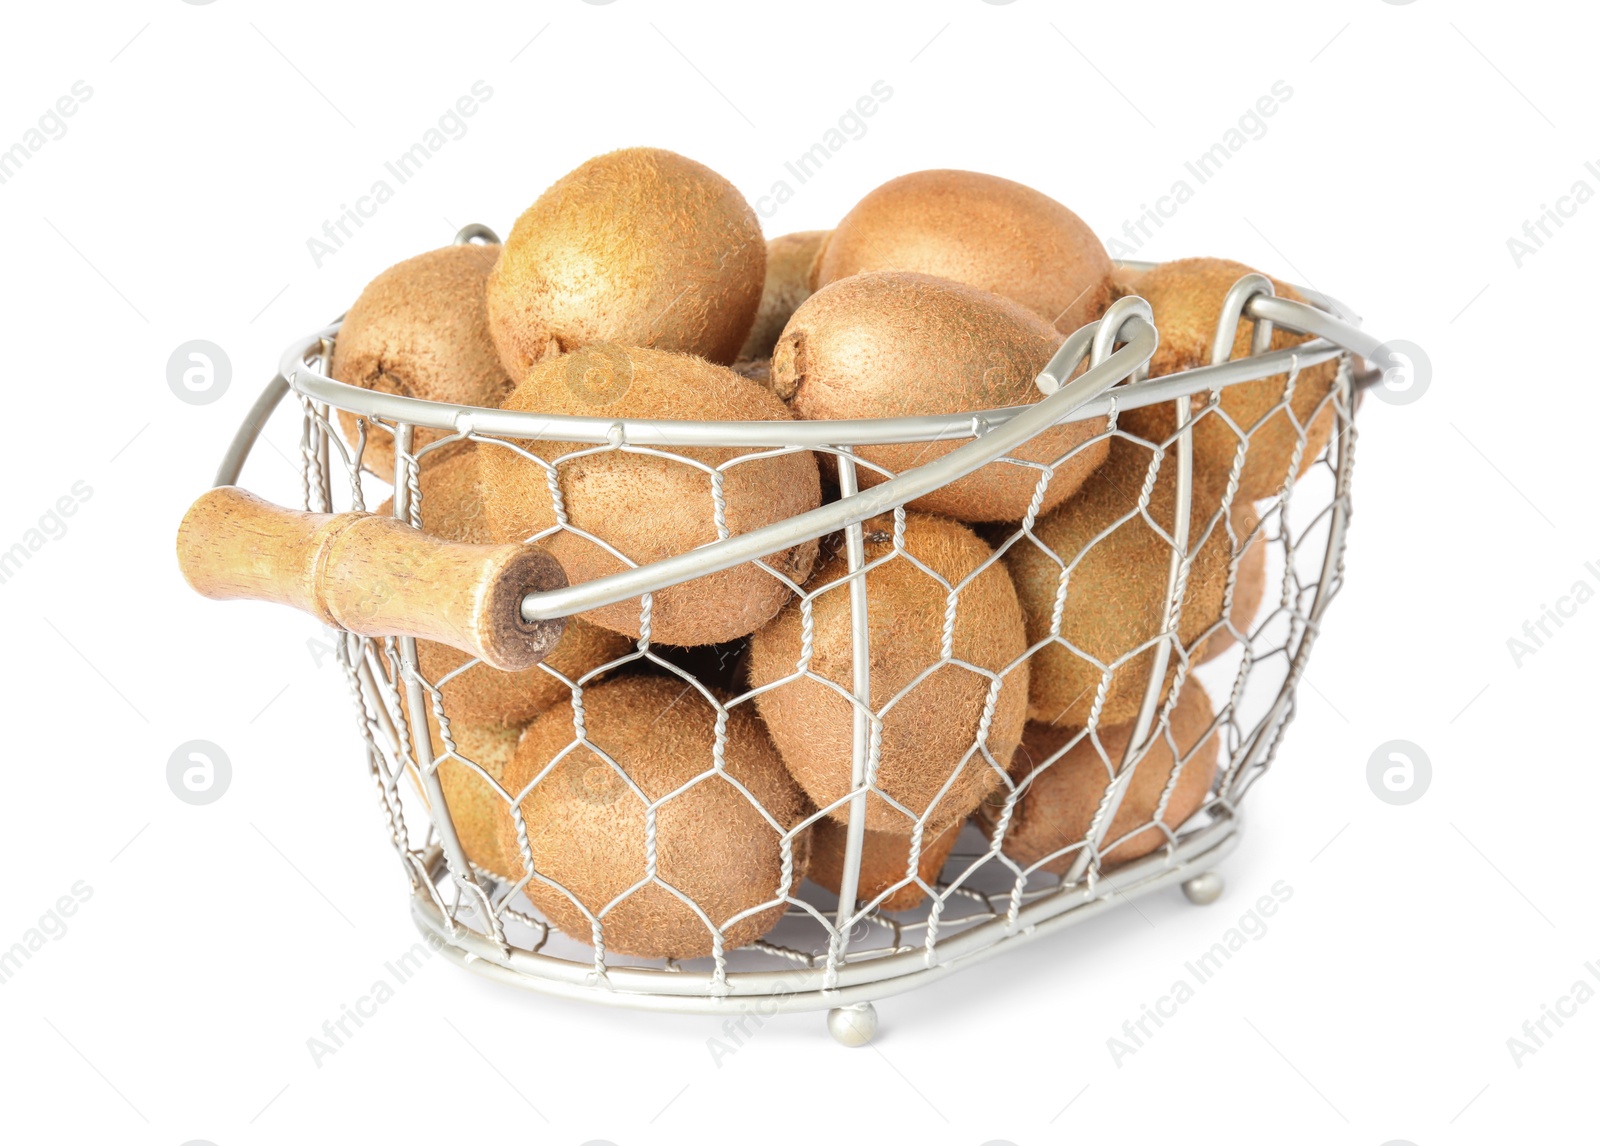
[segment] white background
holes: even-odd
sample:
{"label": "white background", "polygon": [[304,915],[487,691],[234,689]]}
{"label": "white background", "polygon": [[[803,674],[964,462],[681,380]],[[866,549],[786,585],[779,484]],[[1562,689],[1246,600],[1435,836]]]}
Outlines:
{"label": "white background", "polygon": [[[1591,1139],[1600,1001],[1588,1003],[1519,1067],[1506,1041],[1600,962],[1591,834],[1600,785],[1592,730],[1600,604],[1589,603],[1518,667],[1506,642],[1580,580],[1600,586],[1594,491],[1595,364],[1576,344],[1592,334],[1599,204],[1587,203],[1518,268],[1506,241],[1581,178],[1600,191],[1592,54],[1597,22],[1584,5],[1357,1],[1313,5],[984,3],[458,3],[436,5],[139,1],[13,7],[6,17],[0,148],[11,146],[78,79],[94,94],[0,191],[7,404],[0,548],[10,547],[77,481],[93,495],[0,591],[5,648],[2,949],[82,880],[93,895],[0,991],[0,1134],[12,1141],[242,1144],[295,1141],[805,1141],[904,1138],[933,1143],[1181,1140],[1457,1143]],[[545,1000],[432,963],[334,1056],[315,1066],[305,1043],[416,940],[336,667],[314,656],[315,622],[271,607],[204,602],[183,586],[173,561],[173,531],[288,341],[343,311],[376,272],[479,219],[502,231],[552,180],[593,154],[638,143],[677,149],[720,170],[754,201],[878,79],[894,90],[868,127],[764,224],[769,233],[831,226],[860,195],[896,173],[943,165],[1001,173],[1059,197],[1110,239],[1279,79],[1294,91],[1277,116],[1139,252],[1146,258],[1223,254],[1351,301],[1374,332],[1426,348],[1434,381],[1415,404],[1363,407],[1347,591],[1335,602],[1277,768],[1255,790],[1224,900],[1198,910],[1170,891],[880,1006],[883,1031],[869,1050],[835,1047],[817,1014],[773,1020],[718,1066],[706,1049],[718,1023]],[[1270,927],[1133,1057],[1116,1066],[1105,1044],[1277,880],[1294,889]],[[319,269],[305,244],[479,79],[494,90],[468,127]],[[222,800],[192,808],[167,789],[168,754],[196,737],[224,746],[235,773]],[[185,405],[166,386],[168,354],[195,337],[226,349],[235,378],[214,405]],[[1433,786],[1409,807],[1380,803],[1364,778],[1374,748],[1401,737],[1432,758]],[[294,473],[263,447],[245,479],[265,495],[293,498]],[[292,454],[292,423],[277,421],[268,439]]]}

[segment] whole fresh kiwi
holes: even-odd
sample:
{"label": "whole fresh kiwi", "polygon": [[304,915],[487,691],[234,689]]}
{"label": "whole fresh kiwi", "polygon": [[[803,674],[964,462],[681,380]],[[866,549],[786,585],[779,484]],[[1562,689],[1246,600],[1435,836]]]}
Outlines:
{"label": "whole fresh kiwi", "polygon": [[[1063,339],[1061,335],[1033,312],[1005,298],[959,283],[914,272],[861,273],[823,288],[796,309],[777,344],[772,361],[772,388],[804,419],[834,419],[952,414],[1035,403],[1043,397],[1034,382]],[[1026,516],[1043,470],[999,460],[909,503],[912,508],[968,521],[1016,521]],[[1048,429],[1013,451],[1012,457],[1032,463],[1059,463],[1043,494],[1041,513],[1068,499],[1107,454],[1104,418],[1068,422]],[[858,447],[859,456],[896,474],[941,457],[971,439]],[[881,483],[885,477],[864,465],[857,474],[863,488]]]}
{"label": "whole fresh kiwi", "polygon": [[[1095,660],[1112,670],[1099,717],[1102,726],[1128,722],[1138,714],[1153,662],[1153,643],[1165,623],[1171,533],[1175,524],[1175,457],[1164,454],[1144,515],[1137,508],[1153,455],[1144,445],[1116,437],[1107,460],[1072,498],[1037,522],[1030,537],[1010,546],[1005,556],[1024,613],[1029,645],[1050,637],[1056,608],[1060,608],[1059,637],[1031,655],[1029,719],[1070,727],[1087,725],[1105,674]],[[1187,650],[1208,633],[1222,616],[1233,546],[1220,514],[1221,492],[1196,480],[1190,516],[1189,549],[1195,552],[1186,581],[1177,637]],[[1253,526],[1253,516],[1240,514],[1234,528],[1242,539]],[[1176,675],[1179,657],[1169,655],[1168,675]],[[1235,611],[1244,604],[1235,593]]]}
{"label": "whole fresh kiwi", "polygon": [[[1219,418],[1216,411],[1197,413],[1193,431],[1195,467],[1213,482],[1225,482],[1241,443],[1240,433],[1249,434],[1248,449],[1239,482],[1238,499],[1253,501],[1277,495],[1291,478],[1298,478],[1313,464],[1332,434],[1334,409],[1325,399],[1335,383],[1337,362],[1330,361],[1300,370],[1289,405],[1294,419],[1282,408],[1288,375],[1228,386],[1221,393]],[[1208,364],[1224,298],[1235,282],[1253,270],[1240,263],[1214,258],[1189,258],[1161,264],[1139,277],[1136,291],[1150,303],[1161,343],[1150,363],[1150,376],[1157,377]],[[1150,441],[1164,441],[1176,429],[1175,406],[1167,402],[1125,412],[1120,423],[1131,432]],[[1309,337],[1274,327],[1270,349],[1284,350],[1308,341]],[[1233,358],[1250,354],[1252,323],[1241,321],[1234,341]],[[1272,279],[1277,296],[1303,302],[1293,287]],[[1303,428],[1305,439],[1297,470],[1290,472],[1299,438],[1295,422]]]}
{"label": "whole fresh kiwi", "polygon": [[[892,514],[865,522],[871,709],[881,715],[881,741],[874,787],[865,800],[868,829],[909,835],[920,818],[928,840],[965,817],[996,783],[1021,734],[1029,685],[1022,617],[1011,582],[990,548],[963,525],[931,515],[908,511],[898,553]],[[775,686],[757,696],[756,704],[786,764],[816,805],[843,822],[848,819],[855,707],[845,696],[853,687],[852,629],[847,557],[842,546],[809,580],[811,632],[807,635],[802,601],[794,601],[750,639],[750,687]],[[942,660],[946,614],[953,618],[948,665],[933,669]],[[974,667],[998,675],[1000,683],[991,714],[984,718],[992,680]],[[952,609],[948,589],[936,577],[960,589]],[[810,660],[802,664],[803,646],[810,636]]]}
{"label": "whole fresh kiwi", "polygon": [[[787,864],[782,839],[804,821],[809,808],[748,704],[728,710],[720,763],[716,754],[718,715],[699,690],[673,676],[619,676],[585,691],[580,745],[570,702],[551,709],[528,727],[501,781],[514,797],[538,777],[521,802],[533,874],[523,887],[529,899],[561,932],[590,942],[592,916],[600,916],[606,951],[655,958],[689,959],[713,953],[713,934],[694,907],[723,931],[725,950],[749,944],[775,926],[808,870],[810,828],[791,835]],[[501,824],[503,846],[521,877],[527,870],[509,815]],[[647,802],[655,805],[653,841],[647,837]]]}
{"label": "whole fresh kiwi", "polygon": [[[555,703],[570,696],[569,686],[550,669],[575,682],[592,670],[627,654],[631,644],[626,637],[575,618],[568,618],[559,642],[542,664],[517,672],[499,671],[480,661],[438,686],[447,718],[473,725],[519,728]],[[477,461],[471,450],[420,471],[422,529],[447,540],[477,544],[493,543],[477,490]],[[418,668],[425,679],[435,684],[472,659],[467,653],[434,641],[417,641]],[[386,501],[377,512],[391,514],[392,502]]]}
{"label": "whole fresh kiwi", "polygon": [[[662,450],[674,457],[620,450],[589,451],[556,467],[567,527],[542,540],[575,585],[628,567],[606,545],[641,565],[718,541],[716,493],[728,534],[741,534],[819,506],[820,479],[813,455],[804,451],[727,464],[756,450],[684,446]],[[782,401],[757,383],[693,356],[602,344],[535,365],[504,403],[505,409],[623,419],[786,420],[793,417]],[[749,563],[664,589],[652,596],[651,638],[667,644],[696,645],[725,642],[750,633],[772,617],[793,592],[775,573]],[[482,500],[491,534],[501,542],[528,538],[557,524],[545,467],[507,448],[484,442],[477,451]],[[589,622],[633,637],[641,636],[641,604],[638,598],[579,614]],[[811,540],[765,558],[765,563],[799,585],[815,560],[816,542]],[[548,441],[517,442],[518,447],[548,462],[586,447]],[[720,492],[706,467],[723,466]]]}
{"label": "whole fresh kiwi", "polygon": [[[1062,851],[1084,842],[1111,780],[1121,765],[1133,731],[1131,723],[1102,728],[1095,739],[1085,735],[1057,759],[1051,759],[1079,735],[1080,729],[1030,722],[1010,767],[1011,778],[1020,785],[1000,851],[1025,868],[1039,863],[1042,870],[1063,876],[1082,850]],[[1204,689],[1191,678],[1182,686],[1166,730],[1156,737],[1138,763],[1099,849],[1103,867],[1113,867],[1156,851],[1168,843],[1167,829],[1177,829],[1204,804],[1218,767],[1218,736],[1211,728],[1214,716]],[[1006,791],[992,793],[978,811],[977,821],[992,841],[1005,811]],[[1174,744],[1182,765],[1170,795],[1166,795],[1174,770]],[[1157,811],[1165,794],[1167,802],[1157,822]]]}
{"label": "whole fresh kiwi", "polygon": [[[486,279],[500,252],[499,246],[464,244],[433,250],[390,267],[370,282],[344,318],[335,341],[330,375],[336,380],[380,392],[471,406],[496,407],[512,388],[490,336],[484,300]],[[390,430],[368,425],[362,467],[391,481],[394,474],[394,443]],[[460,440],[422,455],[422,464],[437,463],[471,445]],[[366,420],[339,410],[340,426],[353,449],[358,439],[358,425]],[[413,451],[444,436],[444,432],[419,427],[414,434]]]}
{"label": "whole fresh kiwi", "polygon": [[[908,882],[912,836],[899,833],[866,831],[863,836],[863,846],[858,877],[857,902],[867,905],[876,901],[878,911],[908,911],[922,904],[927,894],[922,885],[934,886],[965,822],[960,820],[935,838],[923,840],[916,868],[916,882]],[[813,826],[813,843],[810,878],[819,885],[837,894],[841,889],[848,832],[847,826],[830,817],[821,817]]]}
{"label": "whole fresh kiwi", "polygon": [[813,283],[814,289],[866,271],[914,271],[957,281],[1014,300],[1066,333],[1098,318],[1112,299],[1111,261],[1098,237],[1076,214],[1049,197],[1019,183],[985,174],[954,170],[928,170],[901,176],[875,189],[852,208],[825,243]]}
{"label": "whole fresh kiwi", "polygon": [[748,334],[762,295],[767,251],[755,214],[734,186],[709,168],[670,151],[630,147],[591,159],[557,181],[517,220],[487,283],[488,321],[505,370],[519,382],[535,362],[591,344],[605,342],[693,353],[716,363],[732,363]]}
{"label": "whole fresh kiwi", "polygon": [[765,282],[757,314],[748,336],[738,356],[740,360],[770,358],[777,340],[795,309],[812,293],[811,282],[814,264],[830,231],[807,231],[782,235],[767,241]]}

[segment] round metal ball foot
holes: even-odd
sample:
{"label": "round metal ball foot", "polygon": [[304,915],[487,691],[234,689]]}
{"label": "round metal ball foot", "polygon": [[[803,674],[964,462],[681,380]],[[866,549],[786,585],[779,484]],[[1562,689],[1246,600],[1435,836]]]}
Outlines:
{"label": "round metal ball foot", "polygon": [[877,1028],[877,1013],[872,1003],[861,1003],[830,1009],[827,1014],[827,1024],[829,1032],[838,1043],[848,1047],[858,1047],[866,1045],[875,1035]]}
{"label": "round metal ball foot", "polygon": [[1225,888],[1224,879],[1217,872],[1205,872],[1182,882],[1181,886],[1184,894],[1191,903],[1202,906],[1212,904],[1220,898]]}

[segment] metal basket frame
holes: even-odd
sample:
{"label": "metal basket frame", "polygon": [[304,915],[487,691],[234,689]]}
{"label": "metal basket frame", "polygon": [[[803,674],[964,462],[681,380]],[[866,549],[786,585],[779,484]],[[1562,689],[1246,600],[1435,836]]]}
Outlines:
{"label": "metal basket frame", "polygon": [[[338,650],[361,716],[361,731],[390,831],[411,880],[413,921],[449,958],[487,977],[552,994],[645,1009],[706,1013],[753,1005],[765,1014],[827,1008],[840,1041],[864,1042],[876,1024],[870,1000],[902,992],[1177,881],[1197,903],[1221,893],[1213,868],[1236,844],[1241,825],[1237,802],[1271,762],[1294,709],[1295,691],[1329,601],[1339,587],[1350,504],[1355,390],[1350,355],[1376,357],[1383,348],[1336,299],[1300,287],[1305,303],[1276,297],[1270,279],[1254,274],[1242,277],[1225,298],[1210,365],[1151,380],[1144,376],[1158,339],[1148,304],[1134,295],[1114,302],[1103,318],[1071,334],[1037,380],[1044,397],[1033,405],[953,415],[810,422],[672,422],[547,415],[452,405],[362,389],[328,377],[338,322],[295,342],[241,426],[218,471],[216,485],[234,484],[260,431],[285,393],[295,392],[303,408],[301,451],[305,509],[332,510],[334,448],[350,471],[353,508],[364,509],[359,460],[332,429],[332,411],[346,410],[395,434],[394,516],[420,526],[417,458],[461,440],[542,440],[673,456],[671,447],[722,446],[757,451],[739,460],[809,450],[836,456],[841,497],[816,509],[737,536],[719,519],[719,541],[690,552],[583,583],[525,596],[521,611],[529,621],[555,618],[641,597],[648,627],[650,593],[842,530],[849,565],[857,687],[854,768],[844,878],[831,922],[810,908],[831,936],[825,954],[772,950],[790,963],[782,970],[729,970],[719,943],[711,970],[616,965],[598,948],[589,963],[519,946],[505,934],[506,921],[551,930],[510,906],[512,892],[467,861],[442,794],[429,735],[413,735],[406,714],[439,709],[438,686],[420,678],[414,638],[384,641],[399,673],[386,677],[379,643],[343,633]],[[1321,521],[1326,540],[1311,600],[1287,641],[1288,665],[1279,692],[1248,738],[1228,746],[1204,823],[1186,822],[1159,851],[1101,873],[1096,859],[1132,768],[1161,730],[1178,685],[1163,686],[1189,558],[1175,546],[1169,568],[1167,625],[1154,643],[1155,657],[1129,748],[1071,868],[1053,889],[1024,890],[1025,875],[1005,899],[956,886],[950,891],[980,906],[938,936],[944,898],[937,898],[930,922],[903,924],[856,904],[870,752],[863,522],[904,504],[1002,457],[1049,427],[1164,402],[1176,403],[1177,536],[1188,538],[1192,485],[1191,398],[1242,382],[1287,375],[1336,357],[1341,365],[1327,401],[1335,411],[1337,431],[1327,450],[1336,485]],[[933,461],[896,475],[856,457],[859,445],[973,439]],[[424,847],[410,844],[393,768],[385,757],[410,763],[428,802],[432,832]],[[885,946],[852,949],[853,933],[868,922],[891,929]],[[1312,338],[1290,350],[1268,351],[1275,325]],[[1254,323],[1253,354],[1231,360],[1238,325]],[[447,435],[413,451],[414,430],[421,426]],[[1226,518],[1246,450],[1241,448],[1221,515]],[[861,490],[861,464],[887,479]],[[1030,529],[1041,499],[1037,494],[1021,531]],[[458,242],[487,234],[469,227]],[[920,926],[924,942],[905,941]]]}

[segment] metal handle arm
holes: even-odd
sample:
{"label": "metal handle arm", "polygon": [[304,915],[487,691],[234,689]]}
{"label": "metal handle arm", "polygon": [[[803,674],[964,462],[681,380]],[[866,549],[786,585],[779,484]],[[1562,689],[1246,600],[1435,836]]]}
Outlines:
{"label": "metal handle arm", "polygon": [[[626,600],[688,580],[731,568],[855,524],[941,487],[1005,455],[1092,400],[1148,362],[1156,350],[1158,337],[1143,299],[1129,298],[1114,304],[1100,323],[1109,323],[1126,343],[1083,374],[1011,419],[956,450],[876,486],[786,520],[679,555],[566,588],[527,594],[522,603],[522,617],[531,622],[566,616]],[[1044,372],[1054,382],[1070,374],[1097,332],[1099,323],[1075,332]]]}

